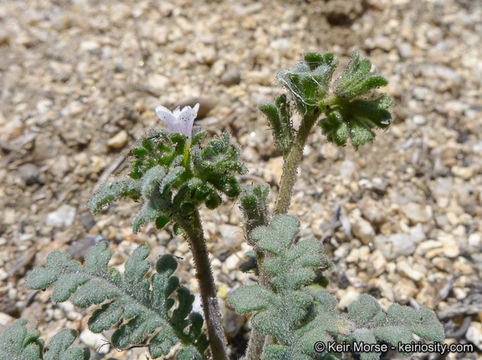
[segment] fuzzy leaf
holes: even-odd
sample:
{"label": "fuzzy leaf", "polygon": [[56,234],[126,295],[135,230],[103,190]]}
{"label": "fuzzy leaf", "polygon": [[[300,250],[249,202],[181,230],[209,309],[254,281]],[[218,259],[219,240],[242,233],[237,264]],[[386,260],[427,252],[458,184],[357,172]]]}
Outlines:
{"label": "fuzzy leaf", "polygon": [[[107,267],[112,255],[104,241],[91,249],[83,266],[60,252],[49,253],[45,267],[34,270],[27,279],[27,286],[37,289],[44,289],[48,286],[54,284],[54,293],[59,301],[66,301],[69,297],[76,306],[88,307],[94,304],[102,304],[93,313],[88,323],[91,330],[97,333],[108,330],[121,320],[126,320],[122,326],[113,333],[112,342],[117,348],[125,348],[145,341],[152,336],[149,343],[152,358],[166,355],[172,346],[180,342],[196,353],[200,360],[207,346],[206,336],[201,332],[202,316],[191,313],[193,297],[185,287],[179,287],[179,280],[172,275],[178,265],[171,255],[165,255],[158,260],[156,270],[150,280],[146,276],[151,264],[146,259],[150,253],[146,245],[139,246],[126,263],[123,277],[116,271]],[[178,306],[173,309],[175,302],[173,295],[178,298]]]}
{"label": "fuzzy leaf", "polygon": [[40,333],[38,330],[28,330],[26,327],[27,320],[23,319],[19,319],[5,329],[3,333],[0,333],[0,360],[71,360],[87,360],[91,357],[88,348],[69,348],[72,344],[77,336],[77,332],[72,329],[66,329],[53,336],[47,350],[43,355],[44,346],[43,341],[39,339]]}
{"label": "fuzzy leaf", "polygon": [[266,202],[269,191],[269,184],[263,184],[261,185],[249,185],[244,187],[240,197],[241,207],[244,215],[247,233],[248,233],[248,240],[251,244],[251,231],[255,228],[262,225],[266,225],[267,219],[267,206]]}
{"label": "fuzzy leaf", "polygon": [[290,148],[293,141],[293,132],[289,102],[287,96],[283,94],[277,98],[274,105],[268,104],[260,106],[259,109],[266,115],[273,130],[276,145],[285,155]]}
{"label": "fuzzy leaf", "polygon": [[136,200],[142,195],[140,193],[141,189],[141,184],[133,179],[122,179],[124,180],[117,181],[110,184],[105,184],[101,186],[99,190],[95,193],[89,201],[88,205],[90,210],[95,213],[101,210],[103,206],[107,205],[112,202],[121,198],[129,197]]}
{"label": "fuzzy leaf", "polygon": [[375,89],[387,84],[386,79],[378,75],[369,75],[372,67],[371,62],[367,59],[360,60],[359,52],[356,51],[346,69],[336,82],[333,96],[329,103],[325,104],[325,116],[318,124],[329,141],[333,142],[339,146],[344,146],[349,138],[355,148],[373,140],[375,136],[374,129],[378,128],[383,129],[388,127],[392,122],[391,113],[387,110],[392,104],[392,100],[384,94],[374,99],[365,97]]}
{"label": "fuzzy leaf", "polygon": [[297,105],[299,111],[304,114],[313,110],[317,105],[324,98],[328,91],[329,85],[331,81],[333,73],[338,63],[338,61],[331,52],[323,55],[316,53],[307,53],[303,62],[296,65],[290,69],[281,70],[277,76],[282,85],[290,92]]}
{"label": "fuzzy leaf", "polygon": [[[292,360],[306,358],[306,351],[300,352],[300,341],[309,342],[305,336],[308,330],[312,330],[310,339],[316,334],[320,337],[326,329],[324,324],[306,330],[302,332],[298,329],[304,319],[313,311],[314,297],[304,287],[310,284],[316,276],[314,270],[326,262],[320,242],[313,240],[304,240],[294,245],[294,239],[299,230],[299,220],[295,217],[284,215],[274,216],[269,226],[259,226],[252,231],[251,238],[258,248],[266,253],[265,260],[262,266],[272,277],[273,290],[265,289],[258,285],[244,286],[234,291],[228,299],[228,303],[241,313],[258,311],[252,318],[252,326],[260,333],[273,336],[278,343],[275,347],[267,347],[266,359],[285,359]],[[313,352],[313,342],[308,349]]]}
{"label": "fuzzy leaf", "polygon": [[369,141],[373,140],[375,136],[373,129],[379,128],[382,129],[387,128],[391,123],[391,114],[387,109],[392,105],[392,101],[386,95],[382,95],[374,100],[356,99],[351,101],[347,101],[339,99],[337,105],[326,113],[326,117],[318,123],[328,140],[340,146],[344,146],[349,137],[354,147],[362,145]]}
{"label": "fuzzy leaf", "polygon": [[[348,308],[347,319],[355,323],[356,330],[345,338],[349,341],[363,341],[367,343],[375,343],[378,341],[384,341],[396,346],[397,342],[410,343],[413,339],[412,334],[416,334],[428,341],[442,341],[444,337],[443,327],[438,321],[434,312],[428,309],[422,309],[418,310],[405,306],[401,306],[397,304],[392,304],[385,313],[374,297],[367,295],[362,295],[359,300],[352,303]],[[378,359],[380,354],[372,353],[366,353],[361,355],[364,360]]]}
{"label": "fuzzy leaf", "polygon": [[66,329],[55,335],[51,340],[49,344],[48,349],[44,356],[44,360],[88,360],[90,357],[90,351],[86,348],[69,348],[73,343],[77,336],[77,331],[70,329]]}

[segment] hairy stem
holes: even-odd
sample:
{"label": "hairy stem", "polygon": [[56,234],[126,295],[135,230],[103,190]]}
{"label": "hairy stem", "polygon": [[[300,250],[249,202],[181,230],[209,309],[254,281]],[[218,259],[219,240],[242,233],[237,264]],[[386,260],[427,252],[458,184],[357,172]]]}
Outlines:
{"label": "hairy stem", "polygon": [[283,170],[277,202],[274,212],[274,215],[286,214],[290,204],[293,188],[296,181],[296,174],[298,166],[302,159],[304,145],[312,127],[318,118],[318,114],[308,113],[310,114],[305,115],[301,124],[294,142],[287,155],[284,160]]}
{"label": "hairy stem", "polygon": [[[296,139],[285,158],[282,177],[276,207],[274,211],[274,215],[284,214],[287,213],[291,200],[292,190],[296,181],[296,174],[298,166],[302,159],[304,145],[312,127],[318,118],[318,114],[307,114],[304,117],[297,134]],[[252,329],[248,345],[246,356],[246,360],[256,360],[260,359],[267,337],[253,329]],[[260,284],[265,288],[270,289],[271,287],[269,276],[263,271],[262,266],[264,255],[261,251],[255,249],[257,258],[257,263],[260,276]]]}
{"label": "hairy stem", "polygon": [[225,336],[218,304],[215,285],[207,250],[202,226],[198,210],[196,209],[192,214],[190,221],[180,215],[176,216],[176,220],[186,233],[190,243],[196,269],[197,277],[199,284],[204,315],[208,331],[208,334],[213,360],[228,360],[227,354]]}

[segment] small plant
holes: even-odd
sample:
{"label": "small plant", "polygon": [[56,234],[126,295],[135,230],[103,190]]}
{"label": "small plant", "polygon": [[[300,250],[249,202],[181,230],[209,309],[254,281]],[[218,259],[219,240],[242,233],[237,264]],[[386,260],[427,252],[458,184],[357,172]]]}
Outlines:
{"label": "small plant", "polygon": [[[385,95],[374,96],[373,91],[387,82],[382,76],[371,74],[372,64],[355,52],[349,64],[337,79],[332,79],[339,60],[332,54],[307,53],[300,64],[278,73],[278,79],[288,92],[276,98],[274,103],[261,106],[273,130],[275,143],[283,155],[284,164],[279,193],[273,215],[268,212],[267,198],[270,187],[266,184],[241,187],[237,176],[247,171],[228,133],[206,141],[204,132],[193,128],[199,105],[171,111],[161,106],[156,107],[156,114],[167,123],[169,129],[154,132],[142,140],[140,145],[132,150],[133,159],[129,177],[102,186],[89,202],[90,209],[95,213],[119,198],[131,198],[143,204],[133,221],[133,230],[136,234],[146,222],[153,222],[159,230],[171,223],[176,234],[184,236],[191,246],[199,283],[203,315],[192,311],[194,297],[174,275],[177,265],[176,259],[168,254],[161,256],[149,277],[148,247],[144,245],[138,247],[127,261],[123,274],[108,265],[112,255],[104,241],[91,249],[83,265],[57,250],[50,254],[44,267],[33,270],[28,276],[27,287],[43,290],[53,285],[52,299],[57,302],[70,300],[81,308],[97,306],[87,323],[91,331],[98,333],[114,328],[111,343],[120,350],[139,344],[146,346],[152,358],[164,357],[177,345],[176,359],[201,359],[228,360],[228,353],[199,208],[204,205],[214,210],[228,198],[239,198],[245,221],[246,238],[253,249],[251,264],[259,276],[258,284],[242,286],[232,292],[227,303],[241,314],[253,313],[251,320],[252,329],[245,359],[289,360],[340,359],[343,353],[331,350],[326,344],[369,344],[369,350],[358,351],[362,360],[378,359],[384,348],[378,345],[412,341],[413,334],[428,341],[443,341],[443,329],[432,310],[417,310],[395,304],[384,310],[372,296],[364,295],[350,305],[346,314],[336,310],[336,299],[322,287],[327,284],[321,272],[331,266],[319,241],[312,239],[296,240],[300,222],[296,217],[287,215],[298,166],[302,160],[304,146],[313,126],[318,125],[328,140],[341,147],[350,142],[356,148],[375,138],[375,130],[387,128],[391,122],[389,108],[393,102]],[[0,359],[89,359],[89,350],[70,347],[77,334],[75,330],[65,330],[52,338],[46,350],[38,332],[26,330],[26,320],[19,319],[0,335]],[[302,118],[298,129],[293,126],[292,113],[295,108]]]}

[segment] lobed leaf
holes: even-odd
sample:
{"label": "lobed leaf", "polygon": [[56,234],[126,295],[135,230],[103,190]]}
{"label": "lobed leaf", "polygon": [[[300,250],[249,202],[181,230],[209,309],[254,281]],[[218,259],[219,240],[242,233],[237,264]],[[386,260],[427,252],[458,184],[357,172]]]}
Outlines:
{"label": "lobed leaf", "polygon": [[[147,341],[152,357],[159,357],[167,354],[173,345],[180,343],[189,348],[189,354],[195,354],[194,359],[201,359],[208,344],[205,335],[201,332],[202,324],[202,316],[191,312],[194,298],[185,287],[179,287],[179,279],[172,275],[178,265],[172,256],[166,254],[157,261],[156,271],[149,280],[146,276],[151,266],[147,260],[150,251],[146,245],[139,246],[126,262],[124,276],[114,269],[107,268],[112,255],[104,241],[91,249],[83,266],[66,255],[59,252],[50,253],[45,267],[36,269],[28,277],[27,286],[36,289],[44,289],[48,286],[54,284],[54,300],[64,301],[70,298],[75,305],[82,307],[88,307],[94,304],[103,304],[93,312],[88,322],[90,330],[97,333],[108,330],[121,321],[122,325],[113,333],[112,340],[114,346],[121,349]],[[69,334],[65,333],[59,342],[67,342]],[[175,301],[177,297],[177,307],[173,308]]]}
{"label": "lobed leaf", "polygon": [[77,336],[77,331],[70,329],[66,329],[53,336],[45,353],[43,340],[39,339],[40,333],[38,330],[30,330],[26,329],[27,319],[19,319],[5,329],[3,333],[0,333],[0,360],[7,360],[87,360],[91,357],[88,348],[70,348]]}

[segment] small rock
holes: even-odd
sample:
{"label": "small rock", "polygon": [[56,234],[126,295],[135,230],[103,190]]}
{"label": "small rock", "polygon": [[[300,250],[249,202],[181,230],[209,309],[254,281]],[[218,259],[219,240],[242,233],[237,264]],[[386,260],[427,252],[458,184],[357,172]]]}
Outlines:
{"label": "small rock", "polygon": [[270,71],[252,71],[247,74],[247,79],[251,82],[256,84],[268,86],[272,86],[273,81],[273,77]]}
{"label": "small rock", "polygon": [[369,222],[361,218],[359,218],[354,220],[352,224],[352,230],[354,235],[366,245],[373,241],[375,236],[375,232],[373,228]]}
{"label": "small rock", "polygon": [[343,295],[342,295],[338,304],[338,308],[340,309],[344,309],[348,307],[352,302],[357,301],[360,296],[360,293],[354,288],[350,286],[344,292],[343,290]]}
{"label": "small rock", "polygon": [[88,231],[96,224],[96,222],[94,218],[90,213],[87,212],[82,214],[79,217],[79,219],[85,230]]}
{"label": "small rock", "polygon": [[184,100],[178,103],[176,106],[180,106],[181,108],[185,106],[189,106],[194,107],[198,102],[201,106],[199,107],[197,119],[201,119],[207,116],[212,109],[217,105],[217,101],[215,98],[211,97],[207,97],[203,96],[204,97],[192,97]]}
{"label": "small rock", "polygon": [[107,143],[107,145],[111,148],[115,149],[119,149],[123,147],[126,143],[128,139],[128,135],[126,131],[122,130],[110,139]]}
{"label": "small rock", "polygon": [[35,165],[30,163],[28,163],[19,167],[18,171],[20,176],[23,180],[27,186],[37,183],[39,178],[40,172],[39,168]]}
{"label": "small rock", "polygon": [[442,247],[442,243],[438,241],[434,240],[426,240],[419,244],[417,248],[416,253],[420,255],[425,255],[431,250]]}
{"label": "small rock", "polygon": [[460,250],[458,244],[456,240],[453,236],[448,234],[444,234],[439,236],[438,239],[442,244],[443,255],[449,258],[454,258],[460,255]]}
{"label": "small rock", "polygon": [[398,50],[399,50],[399,53],[402,58],[410,58],[412,55],[412,47],[410,43],[404,42],[405,43],[401,43]]}
{"label": "small rock", "polygon": [[457,177],[467,180],[468,180],[473,177],[475,169],[472,167],[453,166],[451,169],[452,173]]}
{"label": "small rock", "polygon": [[424,206],[416,203],[408,203],[403,207],[403,211],[412,223],[425,223],[430,221],[432,217],[432,208],[428,205]]}
{"label": "small rock", "polygon": [[8,43],[10,40],[10,34],[5,30],[6,29],[0,28],[0,46],[3,45],[8,44]]}
{"label": "small rock", "polygon": [[175,53],[179,54],[183,54],[186,50],[186,43],[182,42],[175,42],[177,43],[173,44],[172,49]]}
{"label": "small rock", "polygon": [[9,325],[15,321],[15,318],[14,318],[9,315],[2,312],[0,312],[0,326],[4,326],[5,327]]}
{"label": "small rock", "polygon": [[376,248],[382,251],[383,255],[388,259],[392,259],[396,258],[400,256],[407,256],[413,254],[416,248],[414,240],[410,235],[404,234],[393,234],[388,237],[383,235],[377,235],[374,239],[374,243]]}
{"label": "small rock", "polygon": [[61,205],[55,212],[51,212],[47,215],[46,224],[47,226],[62,227],[62,226],[66,227],[71,226],[73,222],[76,214],[76,208],[68,205]]}
{"label": "small rock", "polygon": [[369,246],[362,246],[362,247],[355,249],[352,250],[346,259],[347,263],[358,263],[367,259],[370,251],[368,247]]}
{"label": "small rock", "polygon": [[110,351],[110,347],[109,342],[102,334],[98,334],[94,333],[87,329],[84,329],[81,333],[79,338],[83,343],[96,351],[97,353],[104,354],[108,353]]}
{"label": "small rock", "polygon": [[386,51],[390,51],[393,47],[393,41],[387,37],[383,36],[382,36],[375,38],[373,42],[374,43],[374,47],[376,47]]}
{"label": "small rock", "polygon": [[230,248],[238,248],[244,240],[244,235],[242,230],[240,227],[227,224],[223,224],[219,226],[219,233],[220,231],[222,241]]}
{"label": "small rock", "polygon": [[481,235],[477,233],[474,233],[470,235],[468,239],[468,244],[471,248],[475,249],[479,249],[479,251],[482,246],[482,237]]}
{"label": "small rock", "polygon": [[8,122],[7,121],[5,125],[0,128],[0,136],[7,141],[12,140],[20,136],[23,132],[25,128],[24,124],[19,118],[15,117]]}
{"label": "small rock", "polygon": [[413,298],[417,292],[417,288],[413,281],[412,281],[408,279],[404,278],[395,284],[394,289],[394,297],[396,302],[403,304],[407,304],[411,298]]}
{"label": "small rock", "polygon": [[321,155],[325,158],[331,160],[335,160],[338,158],[339,152],[339,148],[335,145],[331,143],[325,143],[321,148]]}
{"label": "small rock", "polygon": [[75,259],[79,260],[84,259],[87,254],[91,248],[98,244],[104,238],[99,235],[91,236],[89,235],[79,240],[73,241],[69,247],[67,248],[66,252],[70,255]]}
{"label": "small rock", "polygon": [[453,267],[452,262],[448,259],[444,257],[434,257],[432,260],[432,264],[438,269],[444,271],[448,273],[450,273],[453,271]]}
{"label": "small rock", "polygon": [[234,68],[225,72],[220,79],[222,84],[226,86],[231,86],[239,84],[241,80],[241,75],[238,69]]}
{"label": "small rock", "polygon": [[239,261],[240,260],[236,254],[233,254],[229,256],[225,261],[226,268],[229,270],[233,270],[237,269]]}
{"label": "small rock", "polygon": [[203,317],[204,319],[204,315],[202,305],[202,301],[200,295],[196,293],[194,293],[194,301],[192,305],[192,311],[201,314]]}
{"label": "small rock", "polygon": [[223,323],[225,332],[228,338],[232,338],[236,336],[236,335],[244,324],[244,317],[231,310],[227,307],[222,299],[218,298],[219,305],[222,316]]}
{"label": "small rock", "polygon": [[475,322],[475,321],[470,324],[465,336],[467,340],[468,340],[472,343],[481,351],[482,351],[482,324],[479,322]]}
{"label": "small rock", "polygon": [[372,199],[367,195],[365,195],[358,205],[363,217],[373,224],[379,224],[383,223],[387,220],[386,215],[386,211],[382,209],[381,205]]}
{"label": "small rock", "polygon": [[424,276],[424,273],[415,269],[412,265],[409,265],[407,261],[403,259],[397,262],[397,269],[399,273],[415,281],[416,282],[420,281]]}
{"label": "small rock", "polygon": [[264,171],[264,176],[265,180],[269,182],[274,181],[277,183],[280,179],[282,174],[284,161],[282,156],[278,157],[270,158],[268,162],[265,164]]}
{"label": "small rock", "polygon": [[353,174],[356,170],[356,166],[354,162],[348,160],[344,160],[346,161],[343,161],[340,167],[340,176],[344,179],[351,179],[351,178]]}
{"label": "small rock", "polygon": [[417,115],[414,116],[412,120],[414,124],[418,125],[422,125],[426,123],[426,118],[422,115],[417,114]]}
{"label": "small rock", "polygon": [[375,250],[371,255],[368,261],[369,263],[370,271],[372,275],[376,277],[382,274],[385,270],[385,269],[387,262],[381,250]]}
{"label": "small rock", "polygon": [[207,65],[211,65],[216,61],[217,57],[217,53],[214,47],[203,47],[198,50],[196,54],[197,59],[199,63]]}

